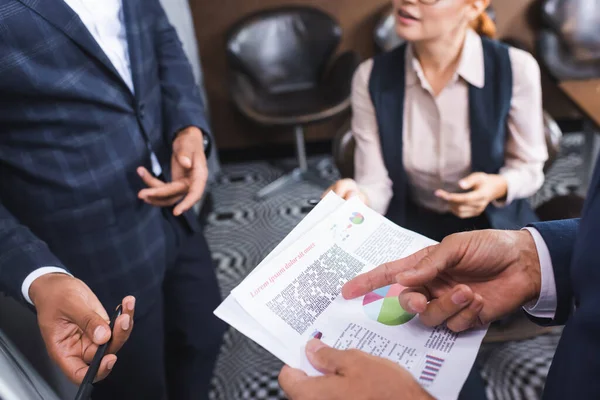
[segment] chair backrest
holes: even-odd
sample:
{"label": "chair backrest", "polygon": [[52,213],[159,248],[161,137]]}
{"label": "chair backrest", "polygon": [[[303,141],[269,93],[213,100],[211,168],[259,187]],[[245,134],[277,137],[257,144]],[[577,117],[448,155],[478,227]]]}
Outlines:
{"label": "chair backrest", "polygon": [[279,93],[313,88],[322,77],[330,60],[341,39],[341,28],[331,16],[317,9],[309,7],[289,7],[257,13],[236,24],[228,35],[227,52],[229,63],[232,68],[248,76],[255,85],[268,92]]}
{"label": "chair backrest", "polygon": [[542,6],[542,17],[547,26],[557,34],[563,43],[578,61],[596,61],[600,60],[600,1],[596,0],[545,0]]}
{"label": "chair backrest", "polygon": [[[397,35],[395,25],[396,24],[394,11],[387,10],[380,18],[379,21],[376,25],[374,32],[374,41],[379,52],[383,52],[390,51],[404,43],[405,41]],[[489,6],[486,11],[492,20],[496,21],[496,15],[492,6]]]}

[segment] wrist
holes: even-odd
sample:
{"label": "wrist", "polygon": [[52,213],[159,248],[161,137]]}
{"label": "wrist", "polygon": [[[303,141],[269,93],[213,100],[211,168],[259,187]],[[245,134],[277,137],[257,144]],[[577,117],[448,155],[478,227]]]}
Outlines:
{"label": "wrist", "polygon": [[204,136],[202,130],[195,126],[189,126],[180,130],[176,133],[174,137],[176,139],[181,136],[189,134],[190,135],[198,135],[198,134],[202,137]]}
{"label": "wrist", "polygon": [[33,305],[37,307],[38,302],[43,298],[44,293],[47,293],[52,290],[51,288],[56,285],[61,286],[66,279],[76,279],[71,276],[65,273],[56,272],[43,275],[35,279],[32,283],[29,289],[29,296]]}
{"label": "wrist", "polygon": [[494,194],[492,200],[492,201],[496,201],[505,199],[507,197],[508,193],[508,182],[504,176],[497,174],[495,177],[496,182]]}
{"label": "wrist", "polygon": [[522,261],[523,269],[525,276],[524,282],[525,282],[527,286],[524,304],[535,301],[540,297],[541,289],[541,267],[536,245],[533,237],[528,230],[523,230],[518,232],[520,249],[520,258]]}
{"label": "wrist", "polygon": [[210,154],[212,146],[212,141],[210,135],[206,134],[199,128],[195,126],[191,126],[184,128],[179,131],[175,134],[173,142],[182,136],[187,135],[192,137],[197,136],[202,144],[202,148],[204,153],[207,158]]}

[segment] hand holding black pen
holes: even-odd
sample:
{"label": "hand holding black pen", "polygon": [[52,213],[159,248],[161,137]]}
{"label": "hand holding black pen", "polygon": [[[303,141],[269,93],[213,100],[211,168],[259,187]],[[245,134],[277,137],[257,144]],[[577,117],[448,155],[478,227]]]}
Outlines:
{"label": "hand holding black pen", "polygon": [[[90,365],[77,393],[75,400],[90,400],[93,388],[93,384],[96,380],[102,361],[111,343],[111,339],[109,341],[99,346],[98,347]],[[111,318],[109,326],[111,333],[114,329],[116,320],[122,315],[122,305],[119,305],[116,309]]]}
{"label": "hand holding black pen", "polygon": [[129,295],[122,300],[122,315],[116,318],[112,332],[109,326],[109,316],[99,300],[85,283],[69,275],[57,273],[40,276],[31,285],[29,295],[37,311],[38,323],[49,355],[67,377],[75,384],[80,385],[86,374],[99,346],[111,341],[106,350],[106,354],[101,360],[95,380],[100,380],[106,378],[117,361],[116,353],[128,339],[132,330],[135,305],[135,298]]}

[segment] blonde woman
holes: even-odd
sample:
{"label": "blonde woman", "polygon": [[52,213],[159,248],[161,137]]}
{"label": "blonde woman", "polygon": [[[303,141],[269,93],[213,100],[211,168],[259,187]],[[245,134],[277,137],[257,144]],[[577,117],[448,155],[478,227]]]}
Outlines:
{"label": "blonde woman", "polygon": [[353,109],[352,130],[356,141],[355,178],[338,181],[331,189],[345,198],[358,195],[372,208],[399,224],[439,241],[449,234],[474,229],[514,229],[535,221],[536,217],[525,199],[537,191],[543,183],[543,168],[547,153],[543,130],[540,75],[537,63],[530,54],[492,40],[496,32],[494,24],[485,12],[490,0],[394,0],[397,33],[408,43],[393,51],[382,54],[363,63],[356,72],[353,83],[352,105]]}

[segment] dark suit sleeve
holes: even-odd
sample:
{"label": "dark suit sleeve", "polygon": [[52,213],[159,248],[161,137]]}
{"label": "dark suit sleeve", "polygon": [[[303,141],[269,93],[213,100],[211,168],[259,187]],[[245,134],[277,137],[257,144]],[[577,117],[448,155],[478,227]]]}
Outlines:
{"label": "dark suit sleeve", "polygon": [[163,115],[168,142],[172,141],[180,130],[189,126],[195,126],[201,129],[204,134],[210,134],[205,112],[205,107],[190,64],[186,56],[176,31],[170,23],[159,1],[155,0],[150,0],[148,5],[153,8],[155,15],[155,42],[163,102]]}
{"label": "dark suit sleeve", "polygon": [[50,250],[47,245],[33,234],[27,227],[23,225],[0,203],[0,291],[4,292],[16,299],[25,302],[21,290],[23,282],[29,274],[39,268],[49,266],[59,267],[67,270],[58,259]]}
{"label": "dark suit sleeve", "polygon": [[536,223],[531,225],[540,233],[549,250],[553,267],[557,292],[557,308],[554,320],[531,318],[537,323],[541,325],[564,325],[569,317],[573,308],[573,291],[571,282],[570,271],[571,262],[580,220],[576,219]]}

